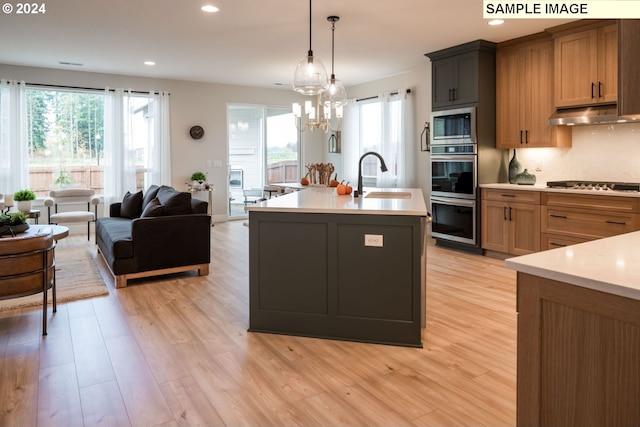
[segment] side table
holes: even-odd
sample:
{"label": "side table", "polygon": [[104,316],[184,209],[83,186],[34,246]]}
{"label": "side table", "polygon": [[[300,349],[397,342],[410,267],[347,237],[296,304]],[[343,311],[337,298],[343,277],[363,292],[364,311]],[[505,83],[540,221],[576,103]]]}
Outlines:
{"label": "side table", "polygon": [[38,210],[31,210],[25,213],[27,217],[27,218],[31,218],[34,219],[34,224],[39,224],[40,211]]}
{"label": "side table", "polygon": [[214,227],[213,214],[213,190],[214,190],[213,186],[209,186],[209,188],[205,188],[193,187],[192,185],[188,185],[188,191],[192,194],[192,198],[196,192],[208,192],[208,213],[211,217],[211,226]]}

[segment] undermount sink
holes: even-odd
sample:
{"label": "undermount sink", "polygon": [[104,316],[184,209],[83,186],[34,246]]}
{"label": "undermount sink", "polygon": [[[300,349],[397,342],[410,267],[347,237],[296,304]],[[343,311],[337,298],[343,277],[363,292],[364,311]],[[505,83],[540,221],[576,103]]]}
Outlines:
{"label": "undermount sink", "polygon": [[377,191],[373,192],[370,192],[363,197],[368,198],[391,199],[408,199],[412,197],[411,192],[393,191]]}

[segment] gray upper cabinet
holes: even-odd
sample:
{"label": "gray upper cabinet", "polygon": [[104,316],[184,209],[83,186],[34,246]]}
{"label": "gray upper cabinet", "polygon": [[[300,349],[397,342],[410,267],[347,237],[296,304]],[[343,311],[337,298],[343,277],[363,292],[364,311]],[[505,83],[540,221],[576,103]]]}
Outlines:
{"label": "gray upper cabinet", "polygon": [[479,99],[480,86],[486,78],[494,79],[495,53],[495,43],[479,40],[454,47],[426,54],[431,59],[432,65],[432,110],[440,110],[477,103]]}

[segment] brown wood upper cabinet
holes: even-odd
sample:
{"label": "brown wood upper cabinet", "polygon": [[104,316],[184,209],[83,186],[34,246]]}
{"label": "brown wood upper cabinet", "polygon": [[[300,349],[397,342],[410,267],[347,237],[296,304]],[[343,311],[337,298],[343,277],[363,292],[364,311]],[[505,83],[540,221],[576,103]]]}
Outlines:
{"label": "brown wood upper cabinet", "polygon": [[571,132],[568,127],[548,126],[548,120],[555,109],[553,102],[554,47],[552,39],[548,36],[540,39],[528,40],[516,43],[498,46],[496,57],[496,148],[544,147],[571,147]]}
{"label": "brown wood upper cabinet", "polygon": [[616,103],[618,94],[618,47],[617,24],[610,24],[600,27],[558,36],[554,38],[555,90],[555,107],[568,107],[602,103]]}

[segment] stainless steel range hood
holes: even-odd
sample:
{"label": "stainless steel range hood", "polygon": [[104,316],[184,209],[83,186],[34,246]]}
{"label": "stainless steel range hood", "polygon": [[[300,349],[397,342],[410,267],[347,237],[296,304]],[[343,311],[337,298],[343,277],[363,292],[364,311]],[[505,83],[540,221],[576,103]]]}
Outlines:
{"label": "stainless steel range hood", "polygon": [[548,125],[582,125],[601,124],[625,122],[634,118],[630,117],[623,117],[618,115],[617,104],[609,104],[605,105],[591,106],[586,107],[559,109],[549,118]]}

